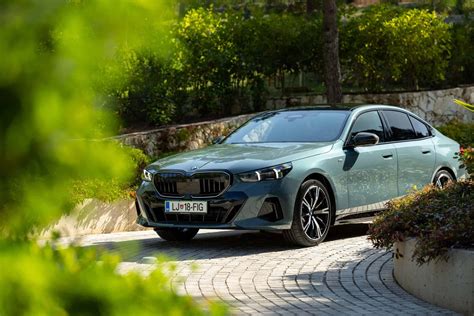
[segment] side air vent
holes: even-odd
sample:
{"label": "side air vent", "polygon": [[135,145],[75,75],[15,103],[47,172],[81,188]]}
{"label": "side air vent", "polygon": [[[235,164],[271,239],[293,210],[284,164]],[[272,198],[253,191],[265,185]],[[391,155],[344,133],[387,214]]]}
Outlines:
{"label": "side air vent", "polygon": [[267,198],[264,202],[258,214],[258,218],[260,218],[267,221],[274,222],[279,221],[277,220],[283,219],[283,214],[279,200],[275,197],[270,197],[272,198]]}

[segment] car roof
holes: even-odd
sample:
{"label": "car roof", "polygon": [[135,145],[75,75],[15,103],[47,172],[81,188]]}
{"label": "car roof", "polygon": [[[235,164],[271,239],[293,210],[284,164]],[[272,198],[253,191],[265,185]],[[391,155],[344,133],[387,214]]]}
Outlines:
{"label": "car roof", "polygon": [[275,110],[270,110],[265,113],[272,112],[285,112],[297,111],[320,110],[328,110],[349,111],[371,109],[404,109],[399,107],[390,105],[376,104],[366,104],[348,103],[344,104],[339,104],[330,105],[326,104],[320,104],[304,106],[299,106],[291,107]]}
{"label": "car roof", "polygon": [[413,113],[408,110],[401,107],[392,105],[376,104],[336,104],[334,105],[322,104],[320,105],[300,106],[285,108],[277,110],[272,110],[264,112],[256,116],[257,117],[274,113],[297,111],[327,110],[335,110],[340,111],[355,112],[355,114],[362,112],[366,110],[395,110],[403,112],[412,116],[414,116],[428,125],[431,126],[426,120]]}

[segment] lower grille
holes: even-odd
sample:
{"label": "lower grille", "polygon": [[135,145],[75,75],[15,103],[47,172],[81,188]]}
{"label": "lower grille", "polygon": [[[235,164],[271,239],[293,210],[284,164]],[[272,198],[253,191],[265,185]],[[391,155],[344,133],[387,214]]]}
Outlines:
{"label": "lower grille", "polygon": [[208,207],[208,211],[207,214],[168,214],[164,212],[164,206],[160,206],[149,209],[149,212],[152,217],[154,222],[158,223],[181,224],[224,224],[228,223],[236,216],[242,205],[243,204],[237,204],[239,205],[234,205],[229,208],[223,207],[212,206]]}
{"label": "lower grille", "polygon": [[174,172],[161,172],[154,175],[154,183],[159,194],[163,196],[174,197],[192,196],[193,197],[214,197],[223,193],[229,186],[231,182],[231,178],[228,173],[216,171],[217,172],[201,172],[188,175],[184,173]]}

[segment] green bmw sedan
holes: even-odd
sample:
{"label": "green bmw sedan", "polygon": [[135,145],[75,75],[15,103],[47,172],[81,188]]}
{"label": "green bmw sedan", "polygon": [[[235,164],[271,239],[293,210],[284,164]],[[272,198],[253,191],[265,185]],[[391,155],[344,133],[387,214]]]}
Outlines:
{"label": "green bmw sedan", "polygon": [[332,225],[368,218],[384,207],[386,201],[404,195],[415,187],[419,188],[432,183],[442,188],[447,182],[467,177],[455,156],[460,145],[445,136],[413,113],[397,107],[381,105],[365,105],[351,108],[318,107],[292,108],[268,112],[255,116],[232,133],[209,147],[172,156],[154,162],[143,171],[143,180],[137,192],[136,206],[139,224],[154,228],[160,237],[166,240],[188,240],[194,237],[200,228],[266,230],[281,231],[288,241],[299,246],[313,246],[323,241]]}

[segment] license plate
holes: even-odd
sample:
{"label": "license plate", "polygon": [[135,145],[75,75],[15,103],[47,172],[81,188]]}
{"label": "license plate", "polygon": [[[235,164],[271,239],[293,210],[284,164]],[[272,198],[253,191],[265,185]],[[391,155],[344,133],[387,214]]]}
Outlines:
{"label": "license plate", "polygon": [[207,202],[199,201],[165,201],[165,212],[168,213],[185,213],[206,214],[207,212]]}

